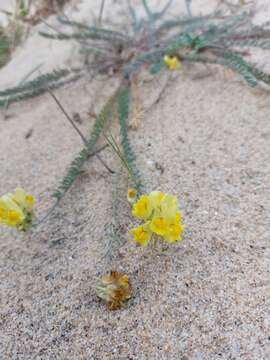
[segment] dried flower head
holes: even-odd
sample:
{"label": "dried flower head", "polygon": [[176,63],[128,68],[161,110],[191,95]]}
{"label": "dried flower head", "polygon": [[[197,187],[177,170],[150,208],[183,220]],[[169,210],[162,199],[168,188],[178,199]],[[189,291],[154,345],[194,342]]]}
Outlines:
{"label": "dried flower head", "polygon": [[134,204],[134,203],[136,200],[138,192],[136,189],[132,188],[128,188],[127,195],[127,199],[130,204]]}
{"label": "dried flower head", "polygon": [[166,55],[165,55],[163,59],[164,62],[169,69],[170,70],[177,70],[181,68],[181,63],[177,57],[176,56]]}
{"label": "dried flower head", "polygon": [[168,242],[172,242],[181,240],[181,235],[184,229],[184,225],[182,223],[182,216],[178,208],[178,202],[176,197],[159,191],[153,191],[147,195],[143,195],[133,204],[132,213],[137,218],[144,220],[144,223],[130,230],[130,233],[133,234],[135,241],[142,246],[146,246],[153,236],[159,236]]}
{"label": "dried flower head", "polygon": [[12,193],[8,193],[0,197],[0,223],[13,227],[17,228],[18,230],[25,231],[31,227],[34,215],[33,212],[33,207],[35,200],[31,194],[27,194],[22,188],[18,188]]}
{"label": "dried flower head", "polygon": [[96,287],[96,293],[101,299],[105,300],[110,310],[114,310],[122,308],[124,302],[131,298],[131,290],[129,282],[129,279],[127,275],[120,272],[115,271],[111,271],[110,275],[105,275],[100,279],[99,283]]}

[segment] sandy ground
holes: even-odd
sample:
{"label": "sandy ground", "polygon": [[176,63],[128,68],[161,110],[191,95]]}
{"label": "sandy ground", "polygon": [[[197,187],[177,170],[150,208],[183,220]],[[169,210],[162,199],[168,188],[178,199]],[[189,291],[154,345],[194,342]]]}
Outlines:
{"label": "sandy ground", "polygon": [[[147,190],[158,189],[171,192],[179,197],[186,227],[184,240],[174,246],[164,255],[136,247],[130,240],[111,263],[103,257],[105,244],[104,227],[110,219],[112,177],[94,159],[88,162],[83,173],[51,218],[29,235],[22,235],[5,228],[0,228],[0,302],[0,359],[35,359],[152,360],[161,359],[192,360],[225,359],[266,360],[270,358],[270,262],[269,191],[270,171],[269,152],[270,130],[269,116],[270,102],[268,93],[252,90],[237,80],[229,81],[221,76],[211,76],[194,80],[194,72],[201,72],[200,68],[185,68],[181,73],[172,77],[161,100],[147,112],[138,129],[130,133]],[[70,162],[81,147],[80,141],[49,96],[45,96],[15,105],[8,110],[11,117],[7,120],[0,119],[0,186],[2,194],[20,185],[37,195],[37,213],[43,214],[53,202],[50,197]],[[96,298],[92,287],[96,277],[112,268],[128,272],[132,283],[134,295],[124,310],[111,312]],[[85,79],[73,85],[57,91],[57,95],[69,113],[78,112],[83,120],[80,129],[86,133],[92,121],[86,114],[94,101],[98,110],[105,97],[99,94],[102,83],[89,84]],[[31,47],[32,37],[23,48],[19,49],[11,63],[0,71],[0,86],[23,77],[28,70],[22,65],[15,75],[16,64]],[[142,97],[149,106],[166,80],[162,77],[149,84],[143,90]],[[117,161],[108,149],[101,154],[113,167],[117,167]],[[112,91],[114,84],[108,83],[103,91],[105,95]],[[163,174],[151,165],[157,161],[164,169]],[[24,137],[31,128],[33,132],[29,140]],[[67,59],[71,49],[66,49],[63,58]],[[125,217],[125,225],[132,226]]]}

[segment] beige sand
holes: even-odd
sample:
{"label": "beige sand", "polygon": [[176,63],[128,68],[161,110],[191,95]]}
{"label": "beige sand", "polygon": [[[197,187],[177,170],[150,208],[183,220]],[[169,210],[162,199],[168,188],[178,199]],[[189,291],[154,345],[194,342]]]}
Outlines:
{"label": "beige sand", "polygon": [[[201,68],[191,67],[172,78],[161,100],[146,113],[138,130],[131,132],[132,142],[138,154],[138,163],[148,190],[159,189],[172,192],[179,197],[186,227],[184,240],[166,253],[161,254],[138,248],[130,241],[121,249],[118,257],[111,264],[102,257],[105,245],[104,226],[109,221],[112,177],[94,160],[88,162],[83,173],[51,218],[31,234],[22,236],[6,228],[0,228],[0,285],[1,289],[0,342],[1,359],[44,359],[185,360],[232,359],[261,360],[270,358],[270,298],[269,193],[270,171],[269,152],[270,130],[269,113],[270,105],[269,94],[256,90],[252,90],[234,78],[228,82],[222,75],[192,80],[194,73],[201,73]],[[70,162],[82,145],[49,96],[45,96],[12,106],[9,111],[11,118],[0,121],[0,186],[2,194],[20,185],[37,195],[37,212],[42,215],[53,201],[50,197]],[[96,297],[92,288],[95,278],[112,268],[128,272],[135,293],[125,310],[110,312]],[[86,133],[92,121],[87,114],[100,83],[91,85],[84,80],[74,85],[57,91],[57,95],[68,111],[80,113],[83,123],[80,127]],[[1,85],[10,80],[12,68],[15,82],[27,73],[23,66],[15,73],[17,61],[33,39],[29,39],[24,48],[20,49],[11,63],[0,71]],[[165,78],[161,77],[146,86],[142,94],[148,105],[156,98]],[[118,160],[107,150],[102,155],[115,169]],[[152,165],[157,161],[164,169],[163,174]],[[111,92],[114,84],[108,83],[103,94]],[[125,229],[132,224],[127,215],[124,219]],[[29,129],[34,129],[30,139],[24,138]],[[101,96],[95,108],[99,108],[105,98]]]}

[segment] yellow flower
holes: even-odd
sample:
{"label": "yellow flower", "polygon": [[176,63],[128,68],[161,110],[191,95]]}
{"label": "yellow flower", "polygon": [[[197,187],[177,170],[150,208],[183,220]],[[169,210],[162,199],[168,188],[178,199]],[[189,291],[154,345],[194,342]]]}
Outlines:
{"label": "yellow flower", "polygon": [[137,193],[138,193],[136,189],[132,188],[129,188],[127,192],[127,199],[130,204],[134,204],[134,203],[136,200]]}
{"label": "yellow flower", "polygon": [[181,63],[177,57],[175,56],[165,55],[164,58],[163,57],[164,62],[170,70],[176,70],[181,68]]}
{"label": "yellow flower", "polygon": [[33,217],[33,212],[32,210],[34,202],[34,198],[31,194],[27,194],[23,189],[19,188],[13,193],[8,193],[0,198],[0,223],[25,231],[31,226]]}
{"label": "yellow flower", "polygon": [[35,200],[33,196],[34,195],[28,194],[21,188],[16,188],[14,194],[12,195],[12,199],[22,208],[26,209],[27,210],[32,210]]}
{"label": "yellow flower", "polygon": [[139,199],[133,206],[132,214],[136,217],[144,219],[147,219],[151,214],[151,208],[148,196],[144,195],[142,195]]}
{"label": "yellow flower", "polygon": [[115,271],[111,271],[109,275],[103,276],[100,280],[98,286],[96,286],[96,290],[98,297],[106,301],[108,306],[110,310],[114,310],[119,309],[123,306],[123,303],[131,297],[131,290],[129,282],[129,279],[127,275],[120,272]]}
{"label": "yellow flower", "polygon": [[12,226],[17,225],[17,224],[22,222],[22,217],[20,212],[16,210],[9,210],[7,216],[7,223]]}
{"label": "yellow flower", "polygon": [[143,194],[133,206],[133,212],[132,210],[133,215],[139,218],[146,220],[151,216],[154,209],[160,206],[161,202],[165,195],[165,194],[159,191],[152,191],[148,196]]}
{"label": "yellow flower", "polygon": [[176,215],[178,206],[178,202],[176,197],[169,194],[166,194],[162,200],[160,206],[161,217],[162,215],[167,221],[170,220],[174,219]]}
{"label": "yellow flower", "polygon": [[134,238],[135,241],[139,244],[143,246],[146,246],[151,238],[151,232],[148,226],[148,224],[142,224],[144,225],[139,225],[139,226],[130,230],[130,233],[133,234]]}
{"label": "yellow flower", "polygon": [[168,241],[168,242],[172,242],[182,240],[181,235],[184,230],[184,225],[178,222],[175,222],[168,225],[166,233],[164,235],[164,239]]}
{"label": "yellow flower", "polygon": [[10,226],[18,226],[22,224],[25,218],[25,216],[21,208],[13,201],[11,196],[8,193],[0,198],[0,222]]}
{"label": "yellow flower", "polygon": [[158,191],[154,191],[146,195],[142,195],[139,199],[133,206],[133,215],[140,218],[144,219],[146,222],[130,230],[133,235],[136,242],[141,245],[146,246],[151,239],[153,234],[163,237],[165,241],[171,242],[181,240],[181,235],[184,230],[184,226],[182,223],[182,217],[180,212],[178,209],[178,202],[175,196]]}
{"label": "yellow flower", "polygon": [[165,234],[167,230],[168,224],[164,217],[160,217],[162,216],[158,217],[155,217],[151,222],[150,227],[151,231],[157,234],[157,235],[161,235],[161,236],[165,235]]}
{"label": "yellow flower", "polygon": [[164,199],[165,195],[163,192],[157,191],[152,191],[148,196],[150,208],[153,209],[154,209],[160,206],[162,200]]}

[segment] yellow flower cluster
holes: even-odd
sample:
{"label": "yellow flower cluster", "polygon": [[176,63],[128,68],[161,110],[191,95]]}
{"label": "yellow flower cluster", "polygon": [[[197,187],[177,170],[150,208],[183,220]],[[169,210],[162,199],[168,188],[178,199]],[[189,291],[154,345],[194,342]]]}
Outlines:
{"label": "yellow flower cluster", "polygon": [[0,223],[13,227],[15,227],[19,230],[25,231],[31,226],[33,218],[33,207],[35,200],[33,196],[26,193],[22,188],[17,188],[14,193],[8,193],[0,197]]}
{"label": "yellow flower cluster", "polygon": [[99,283],[96,287],[97,296],[104,300],[105,300],[110,310],[114,310],[122,308],[124,302],[131,298],[131,290],[129,282],[129,279],[127,275],[120,272],[115,271],[111,271],[109,275],[105,275],[100,279]]}
{"label": "yellow flower cluster", "polygon": [[184,229],[184,225],[181,222],[182,215],[178,209],[178,202],[176,197],[159,191],[154,191],[147,195],[143,195],[133,204],[132,213],[137,218],[144,220],[144,223],[130,230],[133,235],[136,242],[142,246],[146,246],[154,234],[163,237],[168,242],[172,242],[181,240],[181,235]]}
{"label": "yellow flower cluster", "polygon": [[165,55],[163,59],[164,63],[166,64],[170,71],[171,70],[176,70],[180,69],[182,65],[181,64],[181,63],[177,57],[175,56]]}

